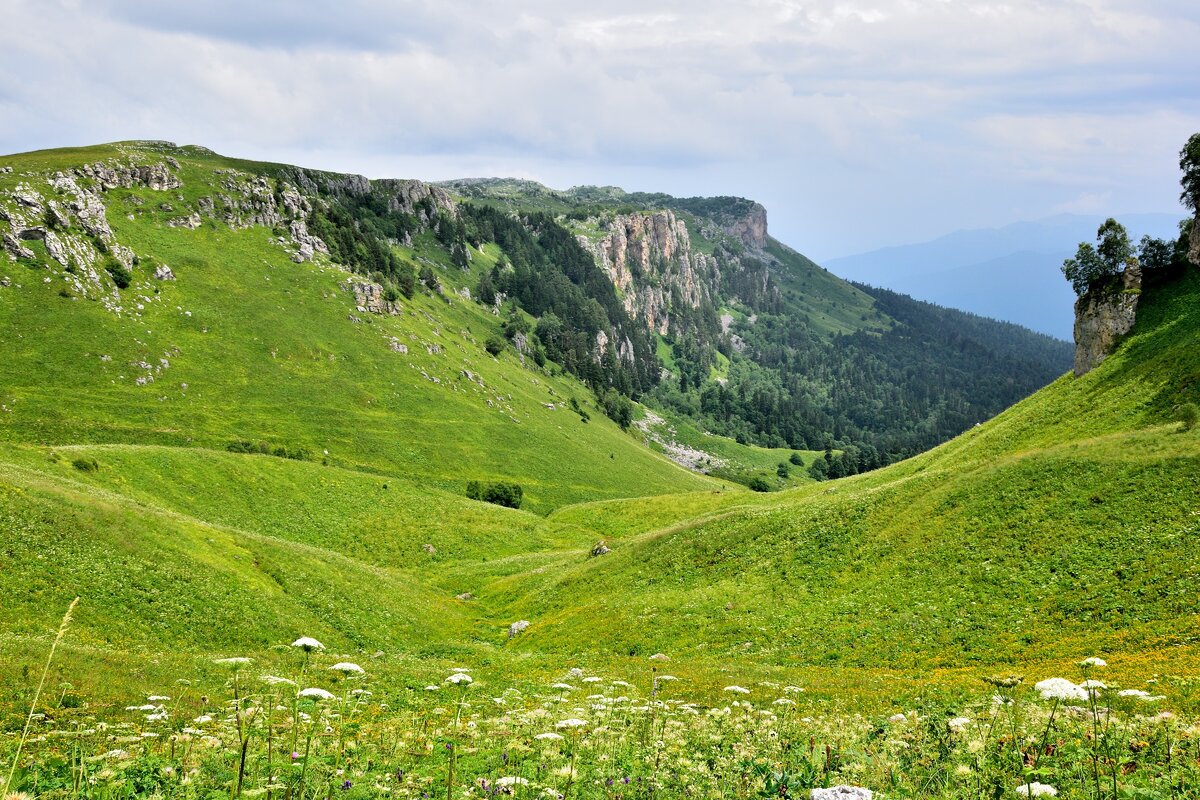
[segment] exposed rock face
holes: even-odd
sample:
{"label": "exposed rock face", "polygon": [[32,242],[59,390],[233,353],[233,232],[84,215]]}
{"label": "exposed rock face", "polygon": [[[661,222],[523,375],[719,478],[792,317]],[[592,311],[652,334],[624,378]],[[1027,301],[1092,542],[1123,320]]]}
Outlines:
{"label": "exposed rock face", "polygon": [[1112,351],[1120,338],[1133,329],[1142,281],[1141,268],[1132,260],[1120,276],[1119,286],[1091,290],[1076,301],[1074,333],[1075,344],[1074,375],[1079,376],[1084,375],[1104,360]]}
{"label": "exposed rock face", "polygon": [[18,238],[8,233],[2,234],[2,240],[5,251],[14,259],[33,259],[35,256],[34,252],[23,246]]}
{"label": "exposed rock face", "polygon": [[158,266],[154,272],[154,276],[157,280],[164,281],[171,281],[176,279],[174,273],[166,264]]}
{"label": "exposed rock face", "polygon": [[185,228],[190,230],[194,230],[200,227],[202,223],[199,213],[194,213],[189,216],[174,218],[167,222],[169,227]]}
{"label": "exposed rock face", "polygon": [[623,296],[626,310],[633,319],[642,319],[650,329],[662,334],[669,333],[671,303],[678,300],[691,308],[698,308],[718,276],[716,260],[702,253],[692,253],[686,225],[667,210],[648,214],[617,215],[609,224],[607,235],[596,244],[580,236],[579,243],[593,253]]}
{"label": "exposed rock face", "polygon": [[1187,258],[1194,264],[1200,266],[1200,210],[1198,210],[1193,222],[1190,235],[1190,244]]}
{"label": "exposed rock face", "polygon": [[384,298],[382,286],[372,282],[354,279],[347,282],[347,284],[354,295],[356,305],[359,311],[380,314],[399,314],[399,308],[397,304],[388,301]]}
{"label": "exposed rock face", "polygon": [[[378,190],[382,190],[387,197],[389,211],[399,211],[417,216],[424,222],[429,222],[441,210],[454,217],[458,214],[457,207],[452,198],[444,189],[415,180],[405,180],[387,179],[374,181],[370,185]],[[432,215],[427,212],[430,207],[434,210]]]}
{"label": "exposed rock face", "polygon": [[739,237],[747,247],[760,251],[766,245],[767,231],[767,215],[765,207],[755,202],[750,211],[744,216],[726,225],[724,230],[731,235]]}
{"label": "exposed rock face", "polygon": [[441,188],[415,180],[387,179],[372,181],[361,175],[341,174],[312,171],[299,168],[292,168],[288,170],[288,178],[296,184],[304,194],[313,195],[324,193],[339,195],[364,196],[373,192],[382,193],[385,198],[389,212],[399,212],[416,215],[424,223],[429,223],[440,210],[457,217],[457,207],[450,194]]}
{"label": "exposed rock face", "polygon": [[289,227],[292,242],[297,246],[297,252],[291,257],[298,263],[312,260],[315,252],[328,253],[328,248],[323,240],[309,233],[305,219],[301,217],[292,220]]}
{"label": "exposed rock face", "polygon": [[182,185],[178,177],[171,172],[166,164],[130,165],[115,163],[98,163],[76,168],[73,173],[79,177],[93,179],[104,190],[142,186],[153,190],[164,191],[178,188]]}

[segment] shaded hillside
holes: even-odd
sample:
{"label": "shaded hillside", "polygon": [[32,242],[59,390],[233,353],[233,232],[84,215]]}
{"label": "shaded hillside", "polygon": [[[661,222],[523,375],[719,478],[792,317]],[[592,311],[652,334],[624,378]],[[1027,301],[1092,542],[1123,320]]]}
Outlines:
{"label": "shaded hillside", "polygon": [[[627,193],[611,187],[577,187],[560,193],[527,181],[488,179],[442,184],[472,205],[519,215],[558,214],[615,284],[625,311],[657,335],[666,372],[647,397],[652,405],[690,419],[708,431],[762,446],[807,449],[839,448],[852,453],[834,472],[871,469],[937,444],[996,413],[1058,375],[1070,364],[1070,345],[1030,331],[848,284],[768,235],[766,209],[743,198],[675,198],[665,194]],[[618,358],[641,351],[639,343],[617,343]],[[503,275],[495,272],[495,285],[504,286]]]}

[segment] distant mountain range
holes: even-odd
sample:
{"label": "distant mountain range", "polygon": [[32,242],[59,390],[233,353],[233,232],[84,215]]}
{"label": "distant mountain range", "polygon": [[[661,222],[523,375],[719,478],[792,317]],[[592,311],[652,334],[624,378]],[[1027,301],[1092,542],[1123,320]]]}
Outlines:
{"label": "distant mountain range", "polygon": [[[927,242],[884,248],[861,254],[828,260],[823,264],[832,272],[849,280],[895,290],[926,301],[1016,323],[1067,340],[1072,340],[1073,292],[1059,271],[1063,260],[1073,255],[1080,241],[1092,241],[1104,216],[1063,214],[1032,222],[1020,222],[998,228],[957,231]],[[1125,226],[1135,242],[1144,234],[1162,238],[1175,238],[1180,216],[1165,214],[1132,214],[1116,217]]]}

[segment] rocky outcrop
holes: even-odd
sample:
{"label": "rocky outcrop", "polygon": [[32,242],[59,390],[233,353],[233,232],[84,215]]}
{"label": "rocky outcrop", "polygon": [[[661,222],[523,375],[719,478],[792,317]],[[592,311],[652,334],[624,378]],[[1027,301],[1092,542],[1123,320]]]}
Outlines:
{"label": "rocky outcrop", "polygon": [[353,279],[346,282],[354,297],[356,306],[359,311],[377,314],[397,314],[401,312],[397,303],[391,302],[385,299],[383,287],[375,283],[358,279]]}
{"label": "rocky outcrop", "polygon": [[389,212],[399,212],[416,216],[424,223],[430,223],[440,211],[456,217],[458,213],[457,207],[451,195],[443,189],[417,180],[385,179],[372,181],[361,175],[331,173],[307,170],[295,167],[284,172],[287,180],[296,185],[306,195],[328,194],[361,197],[374,193],[383,197]]}
{"label": "rocky outcrop", "polygon": [[[73,173],[77,176],[95,181],[101,189],[106,190],[139,186],[158,191],[165,191],[179,188],[182,184],[165,163],[134,165],[106,162],[99,162],[74,169]],[[178,170],[178,161],[174,167]]]}
{"label": "rocky outcrop", "polygon": [[190,230],[194,230],[200,227],[202,223],[199,213],[194,213],[185,217],[181,217],[170,219],[167,223],[168,227],[183,228]]}
{"label": "rocky outcrop", "polygon": [[1189,248],[1187,257],[1195,265],[1200,266],[1200,212],[1198,210],[1191,227]]}
{"label": "rocky outcrop", "polygon": [[1141,290],[1142,274],[1137,262],[1131,260],[1115,283],[1091,289],[1076,301],[1074,333],[1075,345],[1074,374],[1081,377],[1099,364],[1111,353],[1121,338],[1131,330],[1136,320],[1136,312]]}
{"label": "rocky outcrop", "polygon": [[320,238],[309,233],[306,222],[304,218],[296,218],[291,221],[289,230],[292,243],[296,245],[297,250],[292,257],[297,263],[301,263],[312,260],[317,251],[328,255],[327,245]]}
{"label": "rocky outcrop", "polygon": [[718,276],[716,260],[704,253],[693,253],[686,225],[668,209],[650,214],[628,214],[615,216],[606,226],[606,234],[596,243],[583,236],[578,237],[579,244],[593,253],[622,295],[625,308],[631,318],[643,320],[650,329],[666,335],[670,328],[672,303],[680,302],[694,309],[708,296]]}
{"label": "rocky outcrop", "polygon": [[274,186],[266,176],[243,173],[237,170],[228,169],[217,172],[224,176],[220,186],[225,190],[216,197],[221,206],[221,220],[234,229],[256,226],[274,227],[285,223],[286,207],[277,202]]}
{"label": "rocky outcrop", "polygon": [[431,222],[438,212],[444,212],[455,218],[458,214],[457,207],[449,193],[439,187],[415,180],[386,179],[370,182],[370,186],[385,196],[390,212],[400,212],[416,216],[424,223]]}
{"label": "rocky outcrop", "polygon": [[765,207],[758,203],[753,203],[747,213],[731,221],[723,226],[725,232],[740,239],[746,246],[755,250],[760,250],[765,247],[767,236],[767,213]]}
{"label": "rocky outcrop", "polygon": [[20,259],[32,259],[36,256],[32,251],[22,245],[19,238],[9,233],[5,233],[0,238],[2,241],[4,249],[13,260]]}

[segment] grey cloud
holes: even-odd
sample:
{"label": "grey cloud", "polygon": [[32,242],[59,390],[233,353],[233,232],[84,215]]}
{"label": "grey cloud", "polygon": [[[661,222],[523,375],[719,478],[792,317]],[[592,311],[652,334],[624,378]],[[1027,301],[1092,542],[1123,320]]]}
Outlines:
{"label": "grey cloud", "polygon": [[[1169,156],[1200,123],[1199,13],[1192,3],[1124,0],[1012,0],[1006,3],[893,0],[747,0],[743,2],[598,0],[588,5],[541,0],[517,4],[356,1],[336,5],[296,2],[167,3],[137,0],[43,3],[0,0],[0,15],[29,36],[9,37],[0,53],[1,151],[145,136],[179,139],[271,157],[276,153],[343,158],[345,165],[480,165],[525,175],[608,182],[603,175],[655,175],[654,189],[743,193],[774,200],[771,223],[833,253],[888,243],[930,224],[930,234],[981,221],[969,215],[1035,216],[1085,197],[1112,196],[1170,207],[1175,194]],[[868,242],[854,218],[875,218]],[[1151,158],[1149,148],[1165,148],[1166,157]]]}

